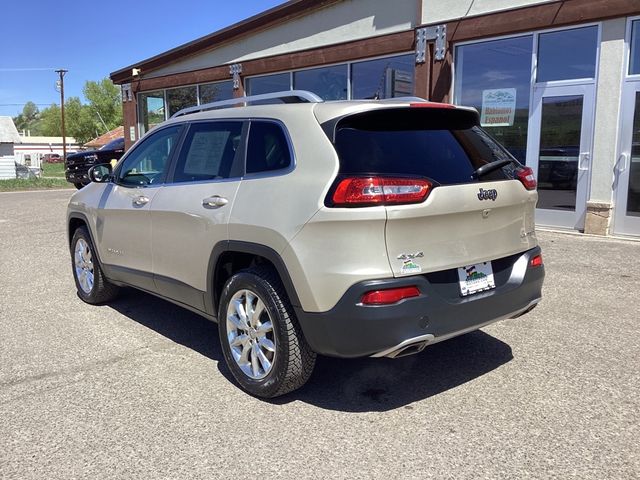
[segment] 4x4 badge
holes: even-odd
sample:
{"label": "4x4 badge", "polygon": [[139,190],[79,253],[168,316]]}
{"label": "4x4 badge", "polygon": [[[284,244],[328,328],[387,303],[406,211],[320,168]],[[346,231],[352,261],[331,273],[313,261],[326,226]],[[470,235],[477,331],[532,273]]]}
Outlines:
{"label": "4x4 badge", "polygon": [[497,197],[497,190],[493,189],[487,190],[482,189],[484,188],[479,188],[479,192],[477,195],[478,199],[482,201],[483,200],[487,200],[492,199],[490,200],[495,201]]}

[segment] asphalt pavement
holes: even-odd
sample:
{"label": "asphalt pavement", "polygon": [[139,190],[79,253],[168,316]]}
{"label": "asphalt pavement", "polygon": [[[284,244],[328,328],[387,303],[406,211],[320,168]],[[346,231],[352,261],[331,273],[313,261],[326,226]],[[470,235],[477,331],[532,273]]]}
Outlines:
{"label": "asphalt pavement", "polygon": [[420,354],[399,359],[319,359],[314,375],[303,389],[271,402],[254,399],[236,388],[222,359],[216,326],[197,315],[149,295],[131,290],[109,306],[87,306],[76,296],[65,233],[65,208],[72,191],[0,193],[0,479],[120,478],[124,479],[291,478],[536,478],[623,479],[640,478],[640,337],[639,332],[640,242],[539,231],[547,273],[543,302],[531,313],[428,348]]}

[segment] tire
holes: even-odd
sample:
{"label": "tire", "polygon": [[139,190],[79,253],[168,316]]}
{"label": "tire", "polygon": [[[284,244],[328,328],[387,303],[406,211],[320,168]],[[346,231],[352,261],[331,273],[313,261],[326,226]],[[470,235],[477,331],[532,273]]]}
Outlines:
{"label": "tire", "polygon": [[74,183],[74,185],[78,190],[82,189],[85,185],[81,183]]}
{"label": "tire", "polygon": [[[303,386],[312,374],[316,357],[306,341],[280,279],[273,269],[266,267],[258,267],[238,272],[228,280],[221,295],[218,319],[219,337],[226,364],[242,389],[257,397],[271,398],[286,394]],[[252,314],[244,322],[235,305],[241,304],[243,311],[249,310]]]}
{"label": "tire", "polygon": [[78,294],[81,299],[87,303],[92,304],[99,304],[107,302],[115,298],[119,292],[119,288],[111,283],[105,278],[94,249],[90,236],[86,227],[83,226],[76,229],[73,235],[70,247],[71,249],[71,256],[72,270]]}

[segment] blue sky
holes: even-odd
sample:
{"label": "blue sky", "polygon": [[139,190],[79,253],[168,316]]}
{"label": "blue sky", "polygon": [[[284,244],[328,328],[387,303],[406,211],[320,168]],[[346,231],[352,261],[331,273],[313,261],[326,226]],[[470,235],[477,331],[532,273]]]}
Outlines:
{"label": "blue sky", "polygon": [[[42,109],[53,103],[59,103],[59,94],[54,88],[57,75],[53,70],[63,68],[69,70],[65,77],[65,96],[82,96],[82,88],[86,80],[98,80],[108,76],[111,72],[213,32],[284,2],[280,0],[223,1],[165,0],[112,3],[78,1],[26,0],[19,1],[9,0],[2,7],[3,26],[0,38],[0,115],[14,116],[21,112],[25,102],[32,100]],[[103,6],[111,5],[111,11],[103,10]]]}

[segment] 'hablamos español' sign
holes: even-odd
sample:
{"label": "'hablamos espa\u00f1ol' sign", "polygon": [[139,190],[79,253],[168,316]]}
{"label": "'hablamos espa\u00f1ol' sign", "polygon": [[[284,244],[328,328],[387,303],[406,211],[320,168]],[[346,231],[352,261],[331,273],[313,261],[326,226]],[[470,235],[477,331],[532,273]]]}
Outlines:
{"label": "'hablamos espa\u00f1ol' sign", "polygon": [[512,126],[514,122],[516,103],[516,88],[508,88],[506,89],[498,89],[484,90],[483,94],[481,116],[481,126],[485,127],[502,126]]}

